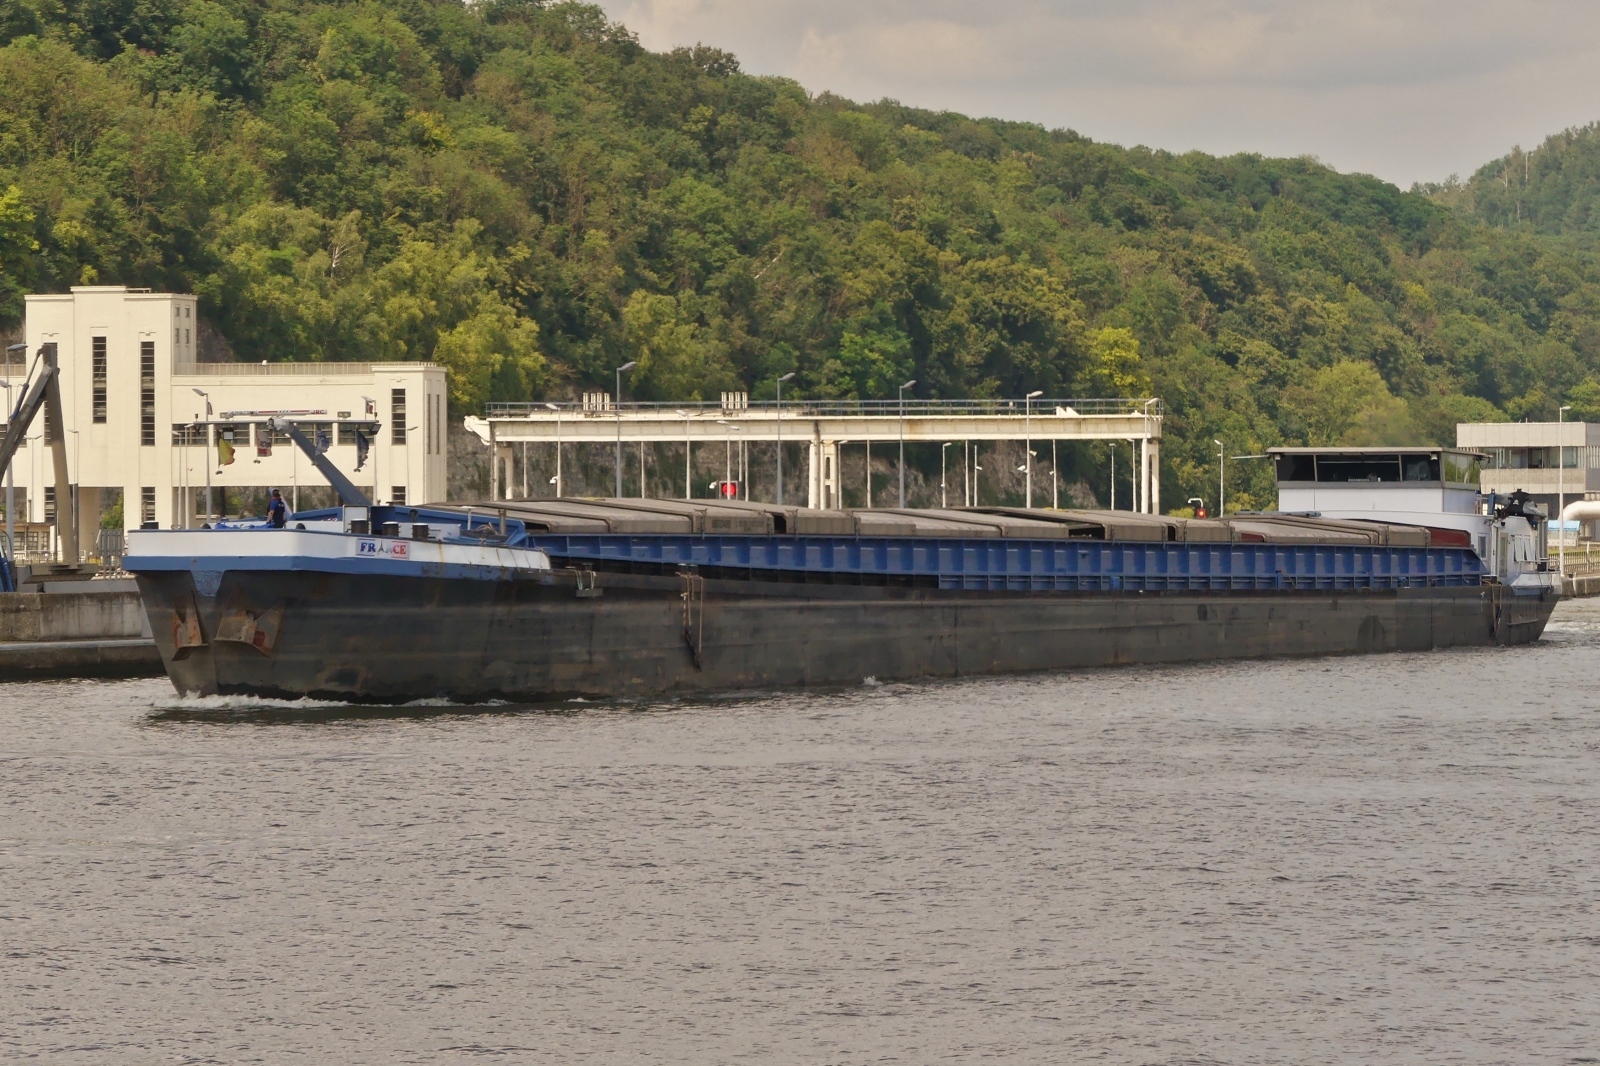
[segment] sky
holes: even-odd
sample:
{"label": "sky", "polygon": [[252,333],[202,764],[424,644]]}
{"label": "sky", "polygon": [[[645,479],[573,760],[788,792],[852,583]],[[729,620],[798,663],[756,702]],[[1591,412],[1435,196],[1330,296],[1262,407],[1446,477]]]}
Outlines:
{"label": "sky", "polygon": [[1340,170],[1370,173],[1401,185],[1468,175],[1518,144],[1530,148],[1560,129],[1600,120],[1600,5],[1590,0],[1031,0],[920,0],[600,0],[600,6],[656,51],[703,42],[735,53],[748,73],[790,76],[812,92],[830,91],[862,102],[890,97],[904,104],[1071,128],[1096,140],[1166,149],[1315,157]]}

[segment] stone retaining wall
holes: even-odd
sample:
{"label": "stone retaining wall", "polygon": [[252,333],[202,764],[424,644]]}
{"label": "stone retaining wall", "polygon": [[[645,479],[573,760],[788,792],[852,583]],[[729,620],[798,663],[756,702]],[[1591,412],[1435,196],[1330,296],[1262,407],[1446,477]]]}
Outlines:
{"label": "stone retaining wall", "polygon": [[137,590],[0,593],[0,642],[27,642],[65,640],[129,639],[150,636],[140,596]]}

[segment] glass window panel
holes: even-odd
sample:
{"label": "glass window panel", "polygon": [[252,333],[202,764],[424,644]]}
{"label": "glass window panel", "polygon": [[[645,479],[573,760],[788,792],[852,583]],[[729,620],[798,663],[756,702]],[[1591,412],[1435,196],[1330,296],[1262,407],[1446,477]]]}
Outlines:
{"label": "glass window panel", "polygon": [[1376,455],[1330,455],[1317,457],[1317,481],[1324,483],[1335,483],[1359,481],[1390,482],[1401,480],[1401,464],[1399,454],[1380,454]]}

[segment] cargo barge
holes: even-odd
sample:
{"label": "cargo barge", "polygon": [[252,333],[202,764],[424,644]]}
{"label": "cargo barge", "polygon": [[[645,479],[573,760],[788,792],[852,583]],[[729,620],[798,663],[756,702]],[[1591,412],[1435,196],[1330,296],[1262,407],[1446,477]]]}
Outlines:
{"label": "cargo barge", "polygon": [[153,634],[179,692],[402,702],[419,698],[540,700],[806,686],[1218,659],[1370,653],[1529,642],[1538,639],[1560,592],[1545,557],[1543,517],[1521,499],[1481,498],[1468,482],[1467,455],[1439,448],[1378,452],[1282,450],[1278,455],[1281,495],[1320,494],[1319,509],[1190,519],[1121,512],[1006,508],[818,511],[758,503],[624,499],[524,500],[413,508],[352,505],[293,515],[285,529],[238,521],[200,530],[143,530],[132,533],[124,566],[137,575]]}

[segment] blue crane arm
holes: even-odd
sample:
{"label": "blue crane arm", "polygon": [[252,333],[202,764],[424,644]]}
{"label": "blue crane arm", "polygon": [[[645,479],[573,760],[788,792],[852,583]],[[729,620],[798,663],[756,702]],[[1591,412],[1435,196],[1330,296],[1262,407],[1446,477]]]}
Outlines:
{"label": "blue crane arm", "polygon": [[327,479],[345,505],[352,506],[371,507],[370,501],[324,454],[319,451],[294,424],[281,417],[273,417],[270,422],[275,430],[286,433]]}
{"label": "blue crane arm", "polygon": [[49,385],[60,371],[54,367],[46,367],[28,390],[10,420],[4,440],[0,444],[0,474],[4,471],[24,441],[33,421],[47,399]]}

